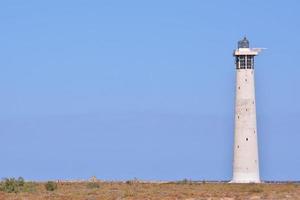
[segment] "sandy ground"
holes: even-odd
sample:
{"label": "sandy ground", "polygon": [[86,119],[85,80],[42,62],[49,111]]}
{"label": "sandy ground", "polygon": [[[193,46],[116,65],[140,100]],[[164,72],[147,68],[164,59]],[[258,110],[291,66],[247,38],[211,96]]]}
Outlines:
{"label": "sandy ground", "polygon": [[266,199],[275,200],[288,199],[295,200],[300,199],[300,184],[293,183],[281,184],[237,184],[215,183],[184,183],[180,182],[172,183],[143,183],[131,181],[125,183],[117,182],[97,182],[91,185],[89,182],[73,183],[58,183],[58,188],[52,192],[46,191],[45,187],[43,183],[35,183],[27,192],[11,193],[0,192],[0,200],[213,200],[217,199],[228,200],[251,200]]}

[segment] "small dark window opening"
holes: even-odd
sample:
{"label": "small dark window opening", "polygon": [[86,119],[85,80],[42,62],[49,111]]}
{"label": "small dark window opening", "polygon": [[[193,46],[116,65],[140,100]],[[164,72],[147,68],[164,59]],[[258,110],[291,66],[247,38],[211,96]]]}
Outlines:
{"label": "small dark window opening", "polygon": [[248,141],[248,138],[246,138],[246,141]]}
{"label": "small dark window opening", "polygon": [[245,110],[248,111],[248,109]]}
{"label": "small dark window opening", "polygon": [[240,87],[237,88],[240,89]]}
{"label": "small dark window opening", "polygon": [[244,80],[247,82],[247,79]]}
{"label": "small dark window opening", "polygon": [[239,116],[237,116],[238,118],[239,120]]}
{"label": "small dark window opening", "polygon": [[236,147],[239,148],[239,145]]}

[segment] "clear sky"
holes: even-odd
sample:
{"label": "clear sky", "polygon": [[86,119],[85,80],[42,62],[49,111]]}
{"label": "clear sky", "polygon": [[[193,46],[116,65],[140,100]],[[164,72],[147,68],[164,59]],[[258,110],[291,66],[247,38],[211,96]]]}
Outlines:
{"label": "clear sky", "polygon": [[0,136],[1,146],[0,177],[20,176],[33,180],[89,178],[94,175],[101,179],[115,180],[136,178],[154,180],[174,180],[186,178],[196,180],[230,180],[232,172],[232,153],[234,120],[235,68],[232,53],[239,39],[246,35],[252,47],[268,47],[256,60],[256,89],[261,176],[262,180],[300,180],[300,66],[299,62],[300,44],[300,0],[276,0],[203,0],[190,0],[186,1],[162,0],[141,1],[137,0],[53,0],[49,1],[31,0],[1,0],[0,5]]}

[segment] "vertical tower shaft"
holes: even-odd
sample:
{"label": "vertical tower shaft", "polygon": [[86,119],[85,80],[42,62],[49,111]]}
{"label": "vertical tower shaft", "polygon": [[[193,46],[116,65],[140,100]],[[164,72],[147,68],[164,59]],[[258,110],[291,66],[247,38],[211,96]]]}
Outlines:
{"label": "vertical tower shaft", "polygon": [[256,115],[255,92],[254,69],[254,56],[258,55],[258,49],[250,49],[248,40],[245,38],[239,42],[238,47],[234,52],[234,56],[236,57],[236,85],[235,118],[234,148],[233,171],[233,176],[232,183],[256,183],[260,182],[259,167],[258,145],[257,138]]}

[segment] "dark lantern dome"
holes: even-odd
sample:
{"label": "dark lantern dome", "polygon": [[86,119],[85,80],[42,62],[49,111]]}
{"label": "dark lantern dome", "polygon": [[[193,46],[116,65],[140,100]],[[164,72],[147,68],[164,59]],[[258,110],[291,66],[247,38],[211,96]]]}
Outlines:
{"label": "dark lantern dome", "polygon": [[238,42],[238,48],[249,48],[249,41],[245,36],[243,39]]}

